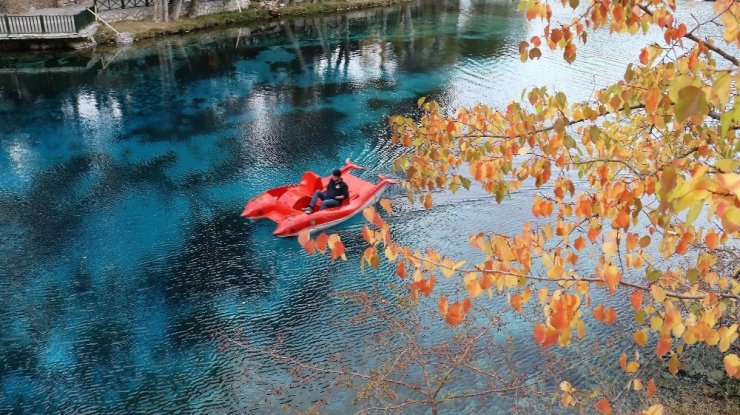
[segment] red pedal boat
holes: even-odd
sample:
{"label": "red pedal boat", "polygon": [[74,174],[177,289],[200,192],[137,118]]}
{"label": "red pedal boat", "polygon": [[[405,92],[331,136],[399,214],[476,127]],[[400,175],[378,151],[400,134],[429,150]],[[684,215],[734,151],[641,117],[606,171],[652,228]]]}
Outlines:
{"label": "red pedal boat", "polygon": [[318,200],[313,213],[309,215],[300,210],[307,207],[313,194],[317,190],[324,190],[330,179],[330,175],[323,178],[310,171],[305,172],[300,183],[271,189],[251,199],[246,205],[240,216],[253,220],[267,218],[277,223],[274,235],[282,237],[295,236],[301,232],[306,231],[312,232],[328,228],[347,220],[367,207],[376,203],[387,185],[399,183],[395,180],[388,179],[379,174],[380,183],[373,184],[352,175],[350,171],[365,169],[347,160],[345,166],[341,167],[342,177],[349,187],[349,198],[338,207],[319,210],[322,201]]}

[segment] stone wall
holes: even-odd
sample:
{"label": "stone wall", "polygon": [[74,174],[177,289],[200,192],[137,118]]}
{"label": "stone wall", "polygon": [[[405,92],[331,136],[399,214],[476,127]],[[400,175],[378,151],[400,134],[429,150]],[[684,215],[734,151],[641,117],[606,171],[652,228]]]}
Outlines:
{"label": "stone wall", "polygon": [[[105,21],[110,23],[124,21],[133,21],[149,19],[154,15],[154,7],[138,7],[133,8],[105,11],[98,13]],[[214,1],[201,1],[198,5],[196,12],[196,17],[205,15],[218,13],[226,11],[231,11],[238,10],[240,5],[242,9],[246,9],[250,5],[250,0],[230,0],[225,6],[222,0]],[[182,6],[181,13],[181,17],[186,16],[190,6],[190,2],[186,1]]]}
{"label": "stone wall", "polygon": [[50,7],[57,7],[57,0],[0,0],[0,11],[4,8],[4,13],[13,14],[23,13],[33,9],[38,9]]}
{"label": "stone wall", "polygon": [[198,4],[198,7],[196,12],[196,16],[200,16],[228,11],[234,11],[239,9],[240,6],[243,9],[247,9],[251,1],[247,0],[230,0],[225,6],[223,1],[212,1],[202,2]]}
{"label": "stone wall", "polygon": [[101,11],[98,13],[106,22],[111,23],[123,21],[136,21],[148,19],[152,17],[154,13],[154,7],[135,7],[137,8],[117,9],[118,10]]}

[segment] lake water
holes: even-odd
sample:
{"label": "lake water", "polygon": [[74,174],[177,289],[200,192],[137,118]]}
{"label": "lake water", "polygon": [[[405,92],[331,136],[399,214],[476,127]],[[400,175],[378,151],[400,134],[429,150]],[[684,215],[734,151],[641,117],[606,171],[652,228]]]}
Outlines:
{"label": "lake water", "polygon": [[[221,350],[219,337],[241,331],[253,344],[269,345],[279,336],[290,351],[305,360],[319,361],[334,353],[353,349],[367,328],[349,328],[336,322],[340,312],[330,294],[342,290],[366,291],[397,280],[387,265],[376,272],[360,273],[357,260],[363,249],[358,218],[339,227],[351,260],[341,264],[304,254],[295,241],[272,238],[272,222],[247,223],[239,217],[244,201],[268,188],[296,180],[309,168],[324,175],[350,157],[368,169],[359,176],[372,181],[380,173],[393,176],[389,166],[400,150],[390,143],[386,120],[392,113],[414,114],[417,97],[431,95],[452,108],[483,102],[500,106],[518,98],[525,87],[544,85],[567,92],[573,100],[588,98],[595,89],[621,78],[626,62],[635,62],[645,39],[595,33],[572,66],[548,52],[540,62],[519,63],[517,43],[539,32],[539,24],[527,22],[508,1],[496,1],[427,1],[342,15],[292,20],[260,30],[236,28],[147,42],[130,49],[81,54],[7,55],[0,57],[0,412],[124,413],[145,412],[272,413],[266,402],[311,402],[321,393],[306,387],[273,399],[270,384],[284,376],[283,368],[254,364],[261,359],[241,350]],[[398,240],[420,247],[431,245],[457,255],[467,255],[466,236],[475,231],[514,232],[528,216],[532,187],[522,189],[500,206],[480,192],[439,196],[431,213],[407,202],[397,190],[388,192],[399,212],[390,220]],[[522,368],[538,364],[539,349],[531,343],[531,324],[522,322],[509,325]],[[684,12],[705,15],[712,5],[689,2]],[[341,414],[351,410],[351,398],[333,402],[330,411]],[[585,372],[572,375],[588,386],[594,380]],[[596,337],[583,345],[586,349],[599,343]],[[494,408],[508,409],[504,400]]]}

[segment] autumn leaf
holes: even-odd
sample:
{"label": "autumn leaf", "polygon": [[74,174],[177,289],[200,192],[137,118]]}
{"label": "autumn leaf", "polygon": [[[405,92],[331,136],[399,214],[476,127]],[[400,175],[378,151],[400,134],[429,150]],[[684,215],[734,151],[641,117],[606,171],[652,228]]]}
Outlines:
{"label": "autumn leaf", "polygon": [[634,333],[633,338],[633,339],[638,346],[644,346],[646,345],[648,341],[648,337],[647,333],[643,330],[639,330]]}
{"label": "autumn leaf", "polygon": [[654,405],[645,410],[641,411],[639,415],[663,415],[663,406],[658,404],[659,405]]}
{"label": "autumn leaf", "polygon": [[559,332],[551,327],[548,327],[543,324],[536,324],[534,327],[534,337],[536,342],[541,345],[548,347],[554,345],[558,340],[559,336]]}
{"label": "autumn leaf", "polygon": [[657,390],[656,384],[655,383],[653,379],[649,379],[647,389],[647,395],[650,397],[654,396]]}
{"label": "autumn leaf", "polygon": [[585,248],[585,238],[581,237],[578,237],[574,242],[574,247],[579,250],[581,250]]}
{"label": "autumn leaf", "polygon": [[637,310],[641,308],[643,299],[643,294],[641,290],[636,290],[630,297],[630,302],[633,308],[633,309]]}
{"label": "autumn leaf", "polygon": [[705,243],[709,249],[716,249],[718,245],[719,241],[719,235],[713,231],[710,231],[705,237]]}
{"label": "autumn leaf", "polygon": [[602,399],[597,402],[596,409],[602,414],[607,415],[611,415],[612,413],[612,408],[610,402],[606,399]]}
{"label": "autumn leaf", "polygon": [[384,198],[380,200],[380,204],[381,206],[387,214],[392,214],[392,205],[390,200],[385,198]]}
{"label": "autumn leaf", "polygon": [[672,346],[672,342],[669,336],[661,336],[659,339],[656,349],[656,356],[661,357],[671,351]]}
{"label": "autumn leaf", "polygon": [[730,378],[740,379],[740,358],[735,354],[729,354],[724,357],[723,362],[725,370],[727,374]]}
{"label": "autumn leaf", "polygon": [[316,244],[316,247],[320,252],[325,253],[327,248],[329,238],[327,234],[322,232],[315,240]]}
{"label": "autumn leaf", "polygon": [[679,122],[683,121],[690,117],[698,115],[706,116],[709,109],[706,98],[706,94],[703,89],[695,86],[686,86],[679,91],[679,101],[676,103],[675,108],[676,117]]}
{"label": "autumn leaf", "polygon": [[403,279],[407,277],[406,269],[406,265],[404,261],[399,261],[397,264],[396,269],[396,273],[399,277]]}

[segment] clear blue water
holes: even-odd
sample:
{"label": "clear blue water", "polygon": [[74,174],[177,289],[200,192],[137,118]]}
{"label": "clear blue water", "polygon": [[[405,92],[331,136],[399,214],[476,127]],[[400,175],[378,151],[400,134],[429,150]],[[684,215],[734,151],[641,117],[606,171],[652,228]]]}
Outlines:
{"label": "clear blue water", "polygon": [[[521,65],[516,44],[540,29],[517,15],[511,3],[503,1],[422,2],[343,15],[299,19],[258,31],[237,28],[149,42],[126,50],[104,50],[93,54],[1,56],[0,61],[0,412],[124,413],[143,412],[243,413],[275,411],[264,402],[312,402],[320,393],[308,387],[271,398],[271,384],[285,380],[283,368],[257,364],[259,358],[242,351],[222,351],[220,337],[241,331],[254,344],[269,345],[280,335],[289,350],[304,359],[318,361],[338,351],[351,350],[366,331],[335,323],[340,312],[330,294],[342,290],[369,290],[396,280],[389,268],[360,274],[357,259],[362,250],[359,218],[340,226],[351,261],[338,264],[302,253],[295,241],[272,238],[272,222],[247,223],[238,216],[245,201],[267,188],[297,180],[305,169],[325,174],[349,157],[368,168],[361,176],[372,181],[378,173],[387,174],[398,150],[389,141],[386,118],[395,113],[413,114],[418,96],[431,95],[454,107],[482,102],[499,105],[518,98],[523,87],[544,85],[567,91],[573,99],[586,99],[594,89],[621,78],[624,62],[635,61],[644,40],[595,34],[573,67],[549,53],[542,61]],[[470,231],[515,231],[526,218],[533,188],[525,188],[501,206],[479,192],[439,196],[434,211],[426,213],[393,190],[389,194],[400,212],[390,220],[400,241],[420,246],[431,245],[462,256],[470,252],[463,242]],[[523,321],[509,326],[523,366],[536,364],[540,351],[530,343],[531,325]],[[351,410],[351,398],[335,401],[331,409],[339,414]],[[705,12],[705,5],[690,3],[690,12]],[[34,73],[33,68],[53,68],[53,72]]]}

